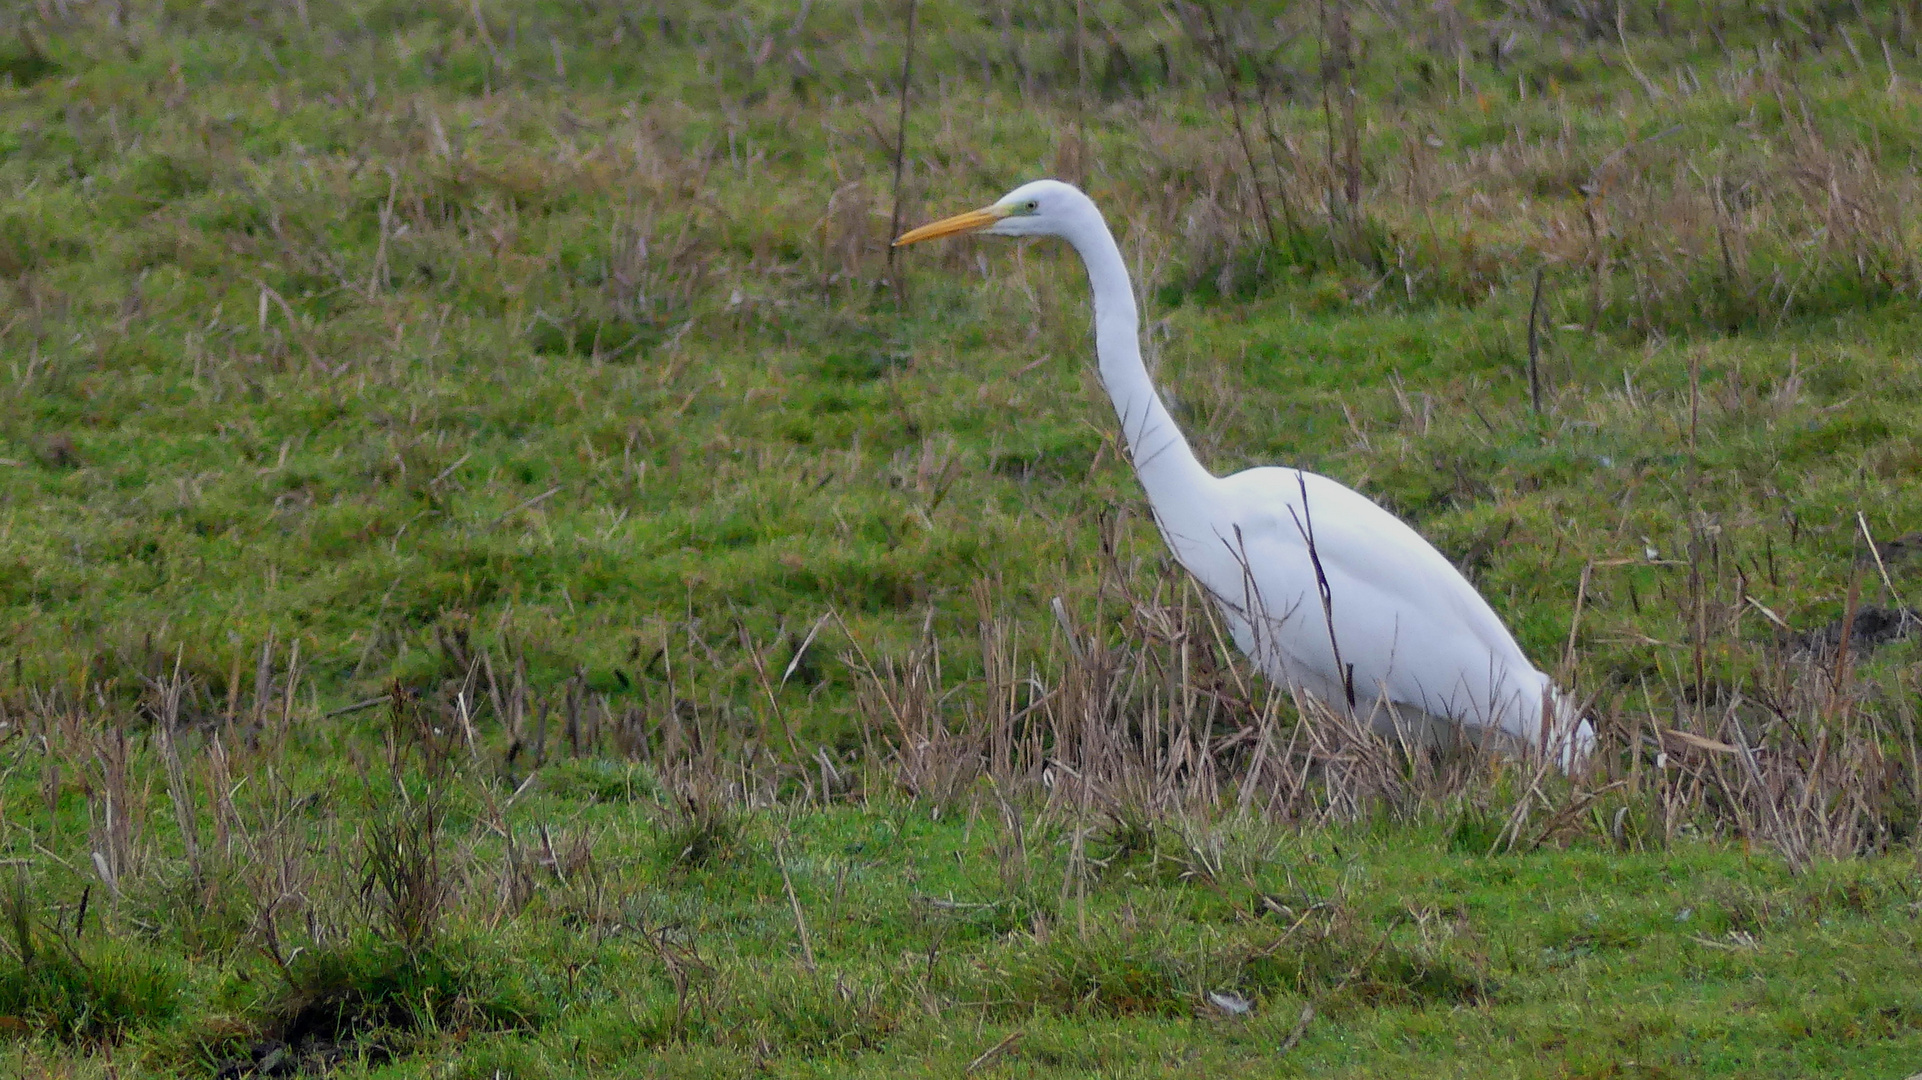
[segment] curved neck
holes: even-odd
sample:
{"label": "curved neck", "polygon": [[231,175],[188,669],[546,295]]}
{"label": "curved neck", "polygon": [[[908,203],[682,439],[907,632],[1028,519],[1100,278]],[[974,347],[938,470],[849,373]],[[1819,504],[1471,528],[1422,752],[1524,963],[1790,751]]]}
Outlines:
{"label": "curved neck", "polygon": [[1142,360],[1139,338],[1139,319],[1129,276],[1115,239],[1096,213],[1089,224],[1068,238],[1084,261],[1094,300],[1096,349],[1102,381],[1114,404],[1134,467],[1153,505],[1160,509],[1193,493],[1197,486],[1214,478],[1200,463],[1155,388]]}

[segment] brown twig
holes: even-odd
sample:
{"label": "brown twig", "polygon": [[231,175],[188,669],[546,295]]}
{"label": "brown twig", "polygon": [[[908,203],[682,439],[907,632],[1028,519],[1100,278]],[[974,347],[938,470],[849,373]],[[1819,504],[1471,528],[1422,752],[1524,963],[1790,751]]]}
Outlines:
{"label": "brown twig", "polygon": [[1527,373],[1532,411],[1538,418],[1542,412],[1540,367],[1539,318],[1544,272],[1543,268],[1538,267],[1534,274],[1527,333],[1528,361]]}
{"label": "brown twig", "polygon": [[[904,41],[904,54],[899,95],[899,106],[896,137],[893,148],[893,206],[890,221],[889,240],[901,234],[906,130],[909,113],[917,5],[917,0],[908,0]],[[895,290],[897,306],[905,310],[906,303],[905,284],[899,271],[897,249],[890,244],[887,249],[888,273]]]}
{"label": "brown twig", "polygon": [[1249,168],[1249,178],[1271,249],[1279,250],[1280,246],[1276,233],[1273,217],[1269,209],[1264,188],[1242,117],[1236,69],[1227,53],[1227,45],[1212,4],[1201,4],[1206,17],[1213,46],[1209,51],[1222,77],[1229,101],[1231,115],[1237,139]]}
{"label": "brown twig", "polygon": [[971,1075],[991,1062],[1011,1047],[1022,1037],[1023,1031],[1015,1030],[972,1060],[964,1070],[964,1075]]}
{"label": "brown twig", "polygon": [[805,915],[793,885],[788,867],[784,845],[777,844],[777,859],[783,880],[784,887],[795,918],[798,939],[802,953],[804,967],[811,973],[817,971],[817,964]]}

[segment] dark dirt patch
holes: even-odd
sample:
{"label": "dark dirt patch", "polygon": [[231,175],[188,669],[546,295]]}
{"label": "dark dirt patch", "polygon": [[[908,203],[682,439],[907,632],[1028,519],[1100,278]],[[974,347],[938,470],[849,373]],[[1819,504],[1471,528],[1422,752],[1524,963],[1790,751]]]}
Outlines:
{"label": "dark dirt patch", "polygon": [[1866,605],[1856,610],[1852,624],[1845,617],[1802,635],[1799,644],[1808,652],[1833,654],[1839,647],[1845,632],[1852,653],[1863,654],[1892,642],[1909,638],[1922,628],[1922,612],[1906,607],[1887,608],[1876,605]]}

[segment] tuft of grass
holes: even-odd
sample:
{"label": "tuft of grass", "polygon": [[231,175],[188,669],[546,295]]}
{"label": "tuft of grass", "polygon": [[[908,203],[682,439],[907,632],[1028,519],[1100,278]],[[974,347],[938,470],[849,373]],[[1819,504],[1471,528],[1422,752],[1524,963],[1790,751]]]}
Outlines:
{"label": "tuft of grass", "polygon": [[69,1043],[88,1045],[118,1039],[140,1028],[159,1026],[175,1018],[182,1009],[183,980],[177,966],[168,958],[130,943],[117,941],[39,953],[26,963],[12,957],[0,963],[0,1015],[16,1019],[19,1031],[39,1032]]}
{"label": "tuft of grass", "polygon": [[127,895],[130,910],[143,926],[151,927],[150,936],[163,940],[174,939],[189,956],[208,958],[236,953],[247,944],[258,912],[257,898],[249,893],[246,877],[238,867],[224,861],[204,867],[197,877],[188,866],[172,867],[137,880]]}
{"label": "tuft of grass", "polygon": [[[254,1006],[255,1022],[241,1066],[271,1071],[262,1061],[274,1054],[308,1068],[326,1068],[351,1055],[378,1062],[407,1051],[425,1037],[449,1030],[530,1031],[544,1019],[547,1010],[512,977],[507,960],[481,941],[443,942],[427,949],[411,949],[369,935],[356,940],[301,951],[281,969],[282,983]],[[225,1056],[219,1046],[208,1051]]]}
{"label": "tuft of grass", "polygon": [[409,796],[402,790],[384,806],[377,806],[364,828],[361,843],[361,895],[374,911],[374,925],[380,938],[407,953],[425,952],[437,943],[452,888],[442,852],[445,809],[439,792],[431,789],[419,796]]}
{"label": "tuft of grass", "polygon": [[724,867],[737,863],[751,853],[751,841],[747,819],[738,808],[715,793],[685,792],[673,802],[657,834],[656,843],[659,858],[663,865],[680,870],[698,870]]}
{"label": "tuft of grass", "polygon": [[181,972],[170,958],[131,941],[72,935],[37,919],[24,877],[16,876],[4,899],[4,917],[7,925],[5,955],[0,955],[0,1016],[8,1017],[11,1034],[35,1033],[85,1046],[114,1041],[139,1028],[164,1024],[180,1012],[185,987]]}

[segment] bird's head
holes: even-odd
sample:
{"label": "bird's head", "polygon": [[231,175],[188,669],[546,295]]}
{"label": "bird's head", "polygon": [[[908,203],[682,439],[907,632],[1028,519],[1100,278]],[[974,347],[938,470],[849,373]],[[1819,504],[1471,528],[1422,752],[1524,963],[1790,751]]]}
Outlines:
{"label": "bird's head", "polygon": [[1092,201],[1075,186],[1056,180],[1038,180],[1020,186],[990,206],[959,214],[911,230],[893,241],[896,247],[936,238],[973,232],[1001,236],[1059,236],[1073,241],[1088,224],[1100,225],[1100,216]]}

